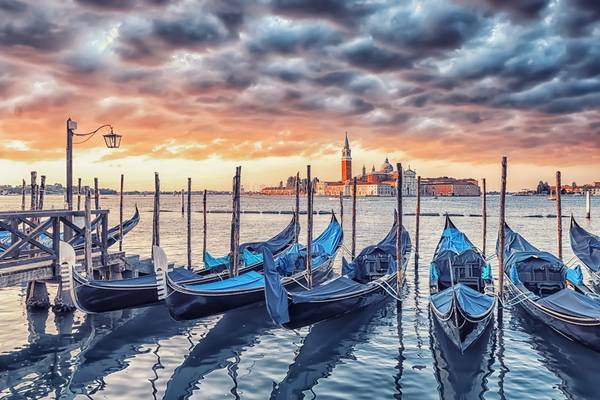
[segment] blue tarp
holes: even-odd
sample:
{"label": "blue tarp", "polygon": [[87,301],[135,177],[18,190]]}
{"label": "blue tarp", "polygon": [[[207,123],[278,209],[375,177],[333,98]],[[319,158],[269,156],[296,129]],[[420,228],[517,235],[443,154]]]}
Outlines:
{"label": "blue tarp", "polygon": [[267,249],[263,249],[264,268],[265,280],[265,294],[267,310],[271,318],[276,324],[281,325],[289,322],[287,290],[282,285],[275,261],[273,259],[272,253]]}
{"label": "blue tarp", "polygon": [[291,293],[292,300],[294,304],[323,300],[336,296],[357,291],[362,289],[366,286],[344,276],[340,276],[335,279],[328,281],[309,290],[305,291]]}
{"label": "blue tarp", "polygon": [[570,238],[571,246],[575,254],[591,271],[596,272],[600,271],[600,237],[599,237],[588,232],[579,226],[573,218],[571,219]]}
{"label": "blue tarp", "polygon": [[220,281],[202,284],[195,284],[185,285],[185,288],[203,291],[209,291],[213,290],[218,291],[229,290],[250,289],[264,286],[264,276],[254,270],[235,277],[233,277]]}
{"label": "blue tarp", "polygon": [[[462,310],[463,314],[469,317],[476,317],[485,314],[493,305],[494,301],[492,297],[481,293],[463,284],[459,283],[454,285],[454,290],[458,306]],[[441,313],[446,315],[451,311],[452,303],[452,287],[451,287],[431,296],[431,301],[435,308]]]}
{"label": "blue tarp", "polygon": [[537,303],[560,313],[568,314],[575,317],[592,318],[600,318],[600,303],[598,300],[592,299],[582,294],[570,289],[565,288],[551,295],[539,300]]}
{"label": "blue tarp", "polygon": [[580,265],[575,265],[577,266],[567,269],[566,278],[568,281],[572,282],[576,286],[584,284],[583,280],[583,276]]}
{"label": "blue tarp", "polygon": [[464,233],[454,227],[447,227],[443,232],[440,242],[438,244],[436,252],[449,251],[459,254],[465,251],[470,250],[474,247]]}

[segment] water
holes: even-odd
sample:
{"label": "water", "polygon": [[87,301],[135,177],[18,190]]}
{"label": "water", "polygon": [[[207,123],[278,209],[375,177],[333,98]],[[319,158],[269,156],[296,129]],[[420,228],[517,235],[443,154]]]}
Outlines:
{"label": "water", "polygon": [[[497,322],[473,351],[461,358],[453,353],[430,320],[428,309],[428,265],[443,226],[443,217],[421,217],[421,263],[417,272],[411,258],[402,307],[399,311],[395,302],[296,331],[288,331],[271,325],[260,305],[186,323],[172,321],[162,307],[85,316],[79,313],[60,319],[52,313],[25,313],[23,288],[0,289],[0,398],[80,398],[111,399],[130,398],[309,399],[468,398],[511,399],[564,398],[598,398],[597,371],[600,355],[569,341],[514,310],[505,310],[501,324]],[[555,218],[521,218],[526,215],[554,215],[554,203],[543,198],[508,197],[507,219],[510,225],[543,250],[556,251]],[[395,199],[359,199],[357,250],[380,239],[389,230]],[[185,219],[180,215],[179,197],[163,196],[161,220],[161,242],[171,261],[185,263]],[[152,196],[127,196],[125,216],[131,215],[137,202],[143,217],[138,227],[125,238],[125,251],[149,257]],[[290,215],[242,214],[241,241],[270,237],[288,223]],[[423,198],[422,212],[480,213],[480,199],[470,198],[443,199]],[[230,214],[209,214],[209,250],[218,255],[227,252]],[[583,197],[564,197],[563,214],[574,213],[584,227],[600,233],[600,201],[594,198],[592,223],[583,220]],[[290,198],[243,197],[242,205],[245,210],[291,210],[294,201]],[[481,245],[480,218],[454,217],[454,221],[477,245]],[[496,236],[498,196],[488,199],[488,254],[493,250]],[[194,260],[201,260],[201,213],[193,214]],[[338,199],[315,198],[316,210],[338,210]],[[230,200],[228,196],[209,196],[210,209],[229,209]],[[15,197],[0,198],[0,209],[18,209],[21,200]],[[573,257],[568,240],[568,219],[564,219],[564,259]],[[346,247],[350,242],[350,200],[345,200]],[[328,225],[329,215],[316,215],[315,235]],[[117,210],[118,198],[110,196],[101,198],[102,206]],[[406,216],[405,223],[414,239],[414,216]],[[49,196],[48,207],[60,207],[63,199]],[[404,212],[414,212],[414,198],[405,200]],[[201,210],[201,198],[194,196],[194,210]],[[117,223],[118,213],[111,214],[111,224]],[[339,270],[341,254],[334,267]],[[50,287],[51,299],[56,288]]]}

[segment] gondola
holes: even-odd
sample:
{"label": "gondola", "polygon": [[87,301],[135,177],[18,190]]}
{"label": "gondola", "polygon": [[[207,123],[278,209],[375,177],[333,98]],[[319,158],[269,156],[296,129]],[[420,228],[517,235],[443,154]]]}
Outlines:
{"label": "gondola", "polygon": [[[264,275],[255,271],[251,271],[221,281],[203,284],[190,284],[178,282],[168,274],[165,278],[166,289],[163,294],[166,298],[165,302],[173,318],[177,320],[195,319],[224,312],[228,310],[254,303],[264,301],[265,295],[264,291],[265,281]],[[343,236],[343,230],[333,214],[329,225],[314,241],[312,245],[312,266],[313,282],[319,282],[330,277],[333,261],[341,244]],[[306,284],[305,266],[306,250],[305,246],[295,245],[276,258],[284,260],[288,268],[287,273],[280,282],[283,286],[290,289],[301,287]]]}
{"label": "gondola", "polygon": [[[361,309],[372,304],[380,302],[396,291],[396,255],[397,219],[394,217],[394,224],[384,239],[375,245],[366,247],[350,264],[342,258],[342,275],[334,279],[318,284],[309,290],[290,291],[282,285],[279,274],[282,268],[282,259],[275,260],[265,253],[265,274],[267,282],[265,289],[269,314],[275,323],[289,329],[294,329]],[[405,270],[409,257],[411,244],[409,235],[403,226],[401,238],[402,253],[401,268]]]}
{"label": "gondola", "polygon": [[586,267],[590,275],[592,281],[597,291],[600,291],[600,237],[597,236],[585,230],[571,217],[570,234],[570,241],[573,252]]}
{"label": "gondola", "polygon": [[[123,222],[123,237],[133,229],[140,222],[140,214],[136,205],[134,214],[131,218]],[[120,226],[116,225],[108,230],[107,235],[107,247],[110,247],[119,242],[121,238],[120,230]],[[7,246],[11,245],[12,236],[10,232],[4,230],[0,230],[0,244]],[[83,250],[85,242],[84,236],[79,236],[71,242],[71,244],[75,250]],[[38,240],[47,247],[52,247],[52,239],[53,238],[43,233],[39,235]],[[92,233],[92,244],[98,241],[96,233]],[[0,253],[4,251],[1,247],[0,249]],[[96,224],[91,227],[95,229]]]}
{"label": "gondola", "polygon": [[[549,253],[541,251],[528,242],[520,235],[505,225],[504,268],[505,280],[507,284],[507,302],[518,305],[531,316],[537,319],[564,336],[580,343],[595,350],[600,352],[600,301],[598,295],[594,294],[583,282],[583,277],[578,266],[569,270],[560,259]],[[496,253],[500,251],[497,244]]]}
{"label": "gondola", "polygon": [[[97,313],[146,306],[159,302],[157,291],[157,274],[150,274],[139,277],[116,280],[93,280],[80,274],[73,268],[63,268],[63,278],[72,281],[74,302],[79,309],[88,313]],[[297,225],[295,215],[291,221],[283,230],[268,241],[247,243],[240,246],[247,256],[241,261],[240,270],[243,273],[262,269],[263,264],[262,257],[257,251],[262,246],[266,246],[278,255],[291,246],[296,236]],[[218,267],[192,271],[184,267],[179,267],[169,270],[169,276],[174,282],[195,284],[215,282],[227,278],[229,271]]]}
{"label": "gondola", "polygon": [[447,215],[444,229],[435,251],[430,267],[430,305],[434,318],[451,341],[459,349],[461,353],[468,349],[482,334],[493,319],[493,311],[495,303],[494,287],[491,272],[491,266],[486,262],[484,257],[463,232],[456,227]]}

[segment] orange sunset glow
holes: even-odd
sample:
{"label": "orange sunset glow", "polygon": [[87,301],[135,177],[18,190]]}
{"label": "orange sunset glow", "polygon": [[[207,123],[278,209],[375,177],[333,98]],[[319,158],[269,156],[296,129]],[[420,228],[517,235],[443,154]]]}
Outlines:
{"label": "orange sunset glow", "polygon": [[236,1],[43,1],[0,0],[0,167],[5,173],[1,184],[17,184],[33,170],[46,175],[51,183],[65,181],[65,120],[70,117],[78,122],[78,132],[84,133],[108,122],[124,137],[119,150],[106,149],[100,135],[74,149],[74,175],[89,183],[97,175],[103,187],[117,187],[120,173],[125,173],[127,189],[152,189],[154,171],[160,172],[164,190],[180,189],[189,175],[197,188],[229,189],[235,165],[242,165],[242,182],[247,190],[275,184],[311,164],[315,175],[323,179],[339,179],[339,153],[346,131],[352,144],[354,168],[379,164],[384,157],[410,166],[423,176],[488,177],[490,190],[498,189],[499,159],[506,154],[510,163],[509,191],[535,186],[539,180],[550,180],[559,168],[566,183],[600,181],[600,34],[598,5],[589,1],[533,1],[521,6],[499,1],[325,1],[277,0],[256,2]]}

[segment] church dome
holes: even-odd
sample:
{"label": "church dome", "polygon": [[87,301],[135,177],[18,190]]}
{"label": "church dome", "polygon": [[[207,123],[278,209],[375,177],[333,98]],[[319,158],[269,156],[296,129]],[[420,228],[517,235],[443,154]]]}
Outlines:
{"label": "church dome", "polygon": [[380,167],[380,170],[381,172],[390,173],[393,171],[393,167],[390,163],[387,157],[386,158],[384,162]]}

